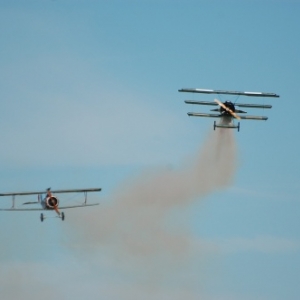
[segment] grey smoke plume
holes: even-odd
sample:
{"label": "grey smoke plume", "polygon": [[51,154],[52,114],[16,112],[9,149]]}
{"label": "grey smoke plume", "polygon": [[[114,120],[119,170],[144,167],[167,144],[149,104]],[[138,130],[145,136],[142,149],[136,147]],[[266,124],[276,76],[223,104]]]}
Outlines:
{"label": "grey smoke plume", "polygon": [[[236,147],[232,130],[221,129],[209,134],[202,148],[176,169],[163,168],[145,171],[137,177],[126,181],[109,198],[106,206],[101,205],[98,209],[75,210],[68,214],[66,223],[56,223],[69,231],[63,234],[62,244],[79,250],[71,253],[79,253],[79,260],[68,252],[63,267],[59,267],[51,258],[52,244],[58,241],[52,236],[52,243],[46,243],[50,237],[46,233],[55,225],[48,223],[42,224],[49,227],[38,227],[40,231],[37,245],[46,253],[46,261],[31,263],[8,262],[7,266],[3,265],[0,274],[0,294],[6,299],[29,298],[34,300],[42,297],[46,299],[85,298],[91,299],[128,300],[144,299],[149,300],[189,300],[208,299],[200,296],[210,268],[206,266],[207,249],[203,249],[203,243],[189,234],[186,224],[189,217],[183,212],[192,202],[201,200],[205,195],[228,186],[233,179],[236,167]],[[2,255],[11,250],[8,245],[2,245]],[[38,255],[34,249],[33,256]],[[7,231],[3,227],[2,234]],[[49,258],[52,265],[48,264]]]}
{"label": "grey smoke plume", "polygon": [[232,182],[236,167],[236,146],[232,130],[221,129],[210,133],[202,148],[198,153],[191,157],[179,169],[160,169],[145,171],[136,178],[126,181],[110,198],[109,204],[96,213],[87,215],[85,221],[80,217],[76,219],[82,229],[90,234],[84,235],[90,244],[97,244],[111,248],[111,252],[117,252],[137,258],[161,255],[172,255],[179,256],[188,250],[189,237],[187,232],[176,231],[169,226],[170,216],[174,210],[184,209],[191,203],[214,191],[226,187]]}
{"label": "grey smoke plume", "polygon": [[[205,195],[226,187],[232,182],[236,168],[236,146],[232,130],[221,129],[210,133],[199,152],[189,158],[177,169],[160,168],[146,171],[136,177],[126,181],[110,196],[105,206],[85,214],[80,210],[75,220],[67,219],[74,234],[73,247],[78,247],[79,253],[84,253],[84,257],[93,257],[95,268],[106,274],[113,274],[113,278],[108,276],[106,286],[114,287],[107,290],[108,296],[104,299],[116,299],[129,300],[142,298],[152,300],[161,299],[198,300],[206,281],[210,278],[209,273],[216,275],[207,265],[214,247],[192,236],[188,229],[188,215],[185,211],[192,202],[201,200]],[[78,232],[82,233],[81,237],[78,244]]]}

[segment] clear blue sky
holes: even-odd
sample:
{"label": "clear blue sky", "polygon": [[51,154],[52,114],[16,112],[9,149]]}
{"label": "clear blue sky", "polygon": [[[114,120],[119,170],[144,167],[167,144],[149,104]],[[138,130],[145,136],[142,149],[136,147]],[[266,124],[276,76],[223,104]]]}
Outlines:
{"label": "clear blue sky", "polygon": [[[300,51],[300,0],[221,1],[161,0],[120,1],[64,0],[0,1],[0,71],[1,135],[0,158],[1,192],[71,188],[102,187],[104,191],[90,198],[101,203],[98,208],[66,211],[66,222],[50,218],[41,225],[38,212],[18,213],[1,212],[0,257],[0,299],[89,299],[120,300],[143,299],[210,300],[299,299],[300,232],[299,210],[300,174],[298,113],[299,109]],[[181,198],[180,181],[186,188],[194,180],[191,172],[181,172],[207,144],[213,134],[212,119],[187,118],[187,111],[208,111],[204,108],[184,105],[186,99],[212,100],[214,96],[177,93],[182,87],[270,92],[279,93],[280,99],[255,99],[239,97],[238,101],[273,104],[271,111],[256,110],[248,113],[269,116],[268,122],[243,121],[240,132],[232,132],[237,149],[233,161],[237,168],[228,167],[228,180],[224,186],[214,181],[227,176],[220,173],[217,163],[209,162],[200,170],[204,192],[194,191],[183,204]],[[1,199],[1,207],[9,207],[11,199]],[[175,191],[174,204],[169,193]],[[69,197],[66,201],[80,200]],[[217,186],[208,189],[212,182]]]}

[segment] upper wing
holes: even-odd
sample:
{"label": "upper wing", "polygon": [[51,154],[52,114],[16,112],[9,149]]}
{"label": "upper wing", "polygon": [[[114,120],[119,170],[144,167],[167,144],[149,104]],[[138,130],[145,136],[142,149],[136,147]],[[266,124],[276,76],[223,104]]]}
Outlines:
{"label": "upper wing", "polygon": [[205,117],[219,118],[223,116],[219,114],[212,114],[200,113],[196,113],[191,112],[187,113],[188,115],[189,116]]}
{"label": "upper wing", "polygon": [[74,189],[58,190],[51,190],[51,192],[56,194],[61,193],[69,193],[86,192],[97,192],[101,191],[101,188],[91,188],[87,189]]}
{"label": "upper wing", "polygon": [[219,94],[238,95],[248,96],[257,97],[278,97],[280,96],[274,93],[255,92],[245,92],[235,91],[217,90],[206,89],[190,88],[184,88],[177,91],[182,92],[200,93],[209,94]]}
{"label": "upper wing", "polygon": [[[101,191],[101,188],[90,188],[86,189],[78,189],[60,190],[51,190],[52,193],[69,193],[86,192],[96,192]],[[41,191],[37,192],[24,192],[6,193],[0,193],[0,196],[18,196],[31,195],[44,194],[47,192],[45,191]]]}

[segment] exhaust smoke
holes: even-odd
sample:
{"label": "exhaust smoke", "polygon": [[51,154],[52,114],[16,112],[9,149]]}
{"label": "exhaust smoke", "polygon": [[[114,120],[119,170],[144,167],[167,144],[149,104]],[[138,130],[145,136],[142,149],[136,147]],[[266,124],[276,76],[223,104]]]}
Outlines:
{"label": "exhaust smoke", "polygon": [[[46,227],[39,227],[39,238],[21,249],[24,257],[36,259],[37,252],[42,251],[41,258],[47,252],[47,259],[34,263],[30,261],[23,263],[19,262],[19,255],[12,255],[13,250],[19,250],[19,246],[3,245],[0,257],[5,258],[6,254],[17,258],[16,262],[10,261],[1,269],[0,278],[3,283],[1,293],[7,299],[14,299],[22,296],[35,300],[43,297],[47,299],[84,298],[88,299],[131,300],[143,299],[148,300],[194,300],[203,299],[203,291],[207,282],[216,275],[207,259],[210,255],[211,246],[188,232],[188,216],[184,210],[194,201],[199,201],[207,194],[226,187],[232,182],[236,168],[236,146],[232,130],[220,129],[209,134],[200,151],[190,157],[177,169],[160,168],[146,171],[136,177],[126,181],[110,196],[105,207],[102,203],[98,209],[75,210],[70,213],[67,222],[56,224],[68,232],[62,232],[63,238],[59,246],[67,246],[67,252],[61,255],[65,263],[60,267],[60,258],[56,262],[57,253],[51,253],[52,249],[57,249],[57,240]],[[12,233],[3,228],[2,234],[7,234],[9,241]],[[32,250],[32,244],[37,247]],[[31,250],[26,253],[27,248]]]}
{"label": "exhaust smoke", "polygon": [[[232,129],[219,129],[209,134],[201,150],[191,157],[179,169],[160,169],[145,171],[136,178],[128,180],[109,197],[108,205],[85,216],[78,216],[72,225],[80,228],[86,243],[92,247],[98,245],[109,248],[111,254],[128,258],[140,259],[146,262],[151,258],[167,255],[169,259],[174,256],[177,258],[189,252],[189,243],[192,238],[188,235],[188,231],[181,228],[179,232],[170,226],[170,222],[175,223],[171,216],[174,211],[184,210],[191,203],[218,189],[225,188],[232,182],[236,168],[236,146]],[[184,213],[179,217],[184,224]]]}

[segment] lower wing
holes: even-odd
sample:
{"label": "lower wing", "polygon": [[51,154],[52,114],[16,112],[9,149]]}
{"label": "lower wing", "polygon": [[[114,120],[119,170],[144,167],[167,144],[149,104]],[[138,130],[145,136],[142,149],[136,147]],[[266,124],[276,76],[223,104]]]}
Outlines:
{"label": "lower wing", "polygon": [[240,116],[241,119],[250,120],[268,120],[268,117],[264,116]]}
{"label": "lower wing", "polygon": [[[51,210],[53,209],[36,208],[9,208],[7,209],[0,209],[0,211],[40,211]],[[63,206],[59,206],[58,209],[65,209],[76,208],[80,208],[88,206],[95,206],[100,204],[98,203],[93,203],[91,204],[83,204],[79,205]]]}

